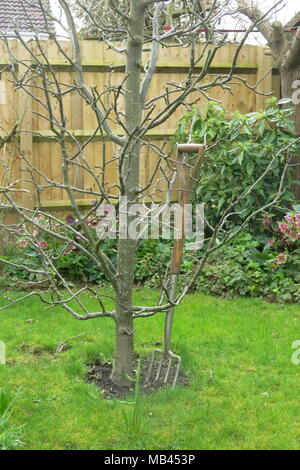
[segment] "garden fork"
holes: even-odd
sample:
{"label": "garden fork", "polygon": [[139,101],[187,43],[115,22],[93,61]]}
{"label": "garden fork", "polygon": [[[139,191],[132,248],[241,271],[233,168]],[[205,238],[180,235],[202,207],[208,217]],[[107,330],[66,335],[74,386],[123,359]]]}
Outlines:
{"label": "garden fork", "polygon": [[[189,201],[194,189],[198,172],[202,164],[205,146],[201,144],[177,144],[177,171],[179,186],[179,201],[182,211],[182,218],[181,223],[182,225],[181,238],[174,239],[172,253],[170,271],[170,293],[169,298],[171,302],[175,301],[177,293],[177,287],[181,264],[184,245],[184,219],[184,207]],[[176,385],[181,365],[181,357],[173,353],[171,349],[172,330],[175,307],[174,304],[166,313],[164,329],[164,349],[157,349],[153,352],[149,367],[147,372],[146,381],[150,378],[156,356],[160,357],[158,368],[154,381],[159,379],[164,361],[167,361],[167,368],[164,379],[165,384],[169,381],[172,363],[176,365],[172,388]],[[197,154],[192,165],[186,165],[190,170],[186,176],[184,156],[187,153]]]}

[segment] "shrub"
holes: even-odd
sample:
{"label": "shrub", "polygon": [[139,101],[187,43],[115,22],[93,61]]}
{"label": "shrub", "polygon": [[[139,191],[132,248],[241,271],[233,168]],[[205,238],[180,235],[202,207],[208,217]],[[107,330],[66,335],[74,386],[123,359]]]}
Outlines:
{"label": "shrub", "polygon": [[[255,207],[260,207],[262,199],[266,202],[272,200],[278,189],[278,179],[284,166],[288,152],[296,153],[296,145],[292,145],[288,151],[279,151],[294,142],[293,123],[287,118],[294,112],[288,108],[280,108],[279,104],[276,99],[271,98],[265,111],[245,114],[238,112],[230,113],[219,104],[211,103],[204,109],[192,108],[178,123],[176,135],[176,142],[187,142],[190,137],[191,127],[193,142],[205,143],[207,147],[205,154],[205,163],[201,170],[201,181],[198,186],[196,196],[197,200],[205,204],[205,214],[211,225],[215,226],[224,210],[255,182],[266,169],[271,161],[275,157],[275,162],[270,170],[255,187],[247,197],[242,199],[235,206],[235,211],[241,212],[232,219],[231,226],[226,226],[229,230],[233,224],[238,225],[252,212]],[[286,192],[281,196],[280,203],[271,211],[275,216],[279,217],[290,208],[294,200],[291,189],[291,175],[287,174]],[[257,221],[253,221],[251,227],[255,227]]]}
{"label": "shrub", "polygon": [[295,210],[286,215],[284,221],[276,221],[269,217],[265,224],[265,233],[259,236],[248,233],[242,233],[230,243],[211,255],[201,275],[198,279],[196,286],[199,291],[210,294],[224,296],[243,295],[258,297],[263,297],[273,301],[287,302],[300,300],[300,242],[299,233],[300,207],[295,205]]}

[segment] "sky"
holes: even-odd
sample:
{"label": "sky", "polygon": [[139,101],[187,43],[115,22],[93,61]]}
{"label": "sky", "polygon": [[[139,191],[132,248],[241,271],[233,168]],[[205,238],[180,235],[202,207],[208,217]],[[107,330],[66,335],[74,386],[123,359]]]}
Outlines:
{"label": "sky", "polygon": [[[274,8],[272,12],[269,17],[270,22],[276,21],[280,21],[283,25],[287,23],[300,9],[299,0],[282,0],[280,6],[275,8],[274,7],[278,2],[280,0],[262,0],[256,1],[254,0],[253,3],[256,4],[258,3],[260,9],[264,12],[266,12],[271,9]],[[248,37],[247,43],[263,45],[267,42],[260,33],[253,34]],[[227,26],[231,26],[238,29],[242,26],[240,22],[239,24],[234,20],[230,21],[228,18],[228,22]],[[245,18],[242,14],[242,21],[244,25],[249,23],[245,22]]]}
{"label": "sky", "polygon": [[[300,7],[299,0],[286,0],[285,5],[281,11],[277,13],[275,20],[276,19],[284,23],[284,24],[288,22],[300,9]],[[262,3],[267,5],[266,6],[272,7],[273,4],[274,6],[274,1],[267,0]]]}
{"label": "sky", "polygon": [[[288,22],[300,9],[300,5],[299,0],[282,0],[282,6],[278,11],[273,14],[271,20],[273,21],[275,20],[280,21],[284,24]],[[273,0],[259,0],[258,4],[260,8],[264,11],[266,11],[274,6],[279,1]],[[248,42],[255,44],[264,44],[265,42],[260,34],[252,34]],[[51,0],[51,3],[54,14],[59,16],[60,12],[59,4],[58,0]],[[228,19],[226,22],[226,28],[233,29],[241,27],[241,23],[239,26],[236,22],[236,20],[232,20]],[[61,28],[58,32],[62,34]],[[219,1],[222,3],[222,0]],[[254,4],[256,1],[254,0]]]}

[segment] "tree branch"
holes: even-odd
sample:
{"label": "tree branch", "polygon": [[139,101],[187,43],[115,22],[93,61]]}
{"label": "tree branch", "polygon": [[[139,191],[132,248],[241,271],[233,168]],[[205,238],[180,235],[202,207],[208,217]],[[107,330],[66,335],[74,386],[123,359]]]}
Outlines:
{"label": "tree branch", "polygon": [[288,68],[292,68],[296,67],[300,65],[300,28],[298,28],[298,30],[294,38],[288,55],[286,60],[285,65]]}
{"label": "tree branch", "polygon": [[125,139],[116,135],[112,130],[108,124],[106,119],[104,115],[95,101],[93,96],[86,84],[84,79],[82,67],[81,49],[78,37],[74,20],[68,5],[65,0],[58,0],[65,14],[72,43],[74,51],[75,57],[75,64],[80,89],[83,95],[90,104],[94,109],[97,116],[102,123],[104,131],[109,135],[113,142],[119,145],[124,145]]}
{"label": "tree branch", "polygon": [[159,37],[159,19],[164,7],[163,3],[156,6],[156,8],[153,20],[153,32],[152,39],[151,54],[149,64],[145,78],[143,82],[141,93],[141,101],[142,105],[144,105],[147,93],[152,80],[153,76],[155,72],[158,58],[158,49],[159,45],[158,41]]}
{"label": "tree branch", "polygon": [[299,23],[300,23],[300,11],[298,11],[293,18],[286,23],[285,28],[285,29],[289,29],[295,27],[296,24]]}
{"label": "tree branch", "polygon": [[[248,0],[238,0],[238,7],[240,12],[249,18],[249,20],[253,22],[255,21],[257,22],[260,18],[264,17],[264,14],[258,7]],[[263,36],[264,36],[268,43],[272,40],[273,29],[269,21],[265,20],[265,21],[257,25],[257,27]],[[282,2],[280,0],[275,6]]]}

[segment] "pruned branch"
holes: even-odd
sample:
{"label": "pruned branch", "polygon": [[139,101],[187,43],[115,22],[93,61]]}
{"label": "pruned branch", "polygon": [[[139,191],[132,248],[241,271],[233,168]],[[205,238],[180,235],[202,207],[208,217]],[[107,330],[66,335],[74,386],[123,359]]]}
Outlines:
{"label": "pruned branch", "polygon": [[[254,4],[254,2],[250,0],[238,0],[239,11],[243,14],[248,17],[251,22],[256,22],[265,15],[262,10],[260,10],[258,6]],[[264,21],[259,23],[257,26],[263,36],[264,36],[268,43],[271,41],[273,30],[271,24],[266,18]],[[280,4],[282,0],[279,0],[274,7]]]}
{"label": "pruned branch", "polygon": [[294,38],[290,49],[286,58],[285,65],[288,68],[293,68],[299,66],[300,66],[300,28],[298,28],[297,32]]}

